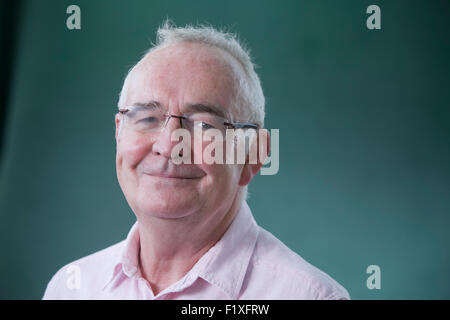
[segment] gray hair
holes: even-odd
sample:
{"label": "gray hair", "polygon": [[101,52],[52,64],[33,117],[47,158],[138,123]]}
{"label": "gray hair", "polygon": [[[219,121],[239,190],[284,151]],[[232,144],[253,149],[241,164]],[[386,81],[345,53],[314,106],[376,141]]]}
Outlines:
{"label": "gray hair", "polygon": [[204,44],[221,49],[230,55],[237,61],[244,71],[244,77],[237,75],[237,89],[235,103],[236,112],[243,118],[239,121],[253,122],[260,127],[264,127],[264,121],[265,113],[264,109],[265,105],[265,99],[261,85],[260,79],[255,71],[255,65],[252,61],[250,54],[250,50],[242,43],[238,39],[237,35],[223,30],[219,30],[207,25],[177,27],[168,19],[157,29],[156,43],[146,52],[144,56],[158,49],[179,43],[186,42],[192,42]]}

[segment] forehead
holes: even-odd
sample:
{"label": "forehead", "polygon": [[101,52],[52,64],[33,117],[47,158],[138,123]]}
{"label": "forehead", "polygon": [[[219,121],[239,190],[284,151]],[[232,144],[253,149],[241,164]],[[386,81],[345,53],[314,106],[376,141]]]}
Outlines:
{"label": "forehead", "polygon": [[126,79],[119,104],[121,106],[152,101],[157,101],[169,110],[173,108],[182,110],[183,105],[199,103],[215,105],[227,109],[231,108],[236,92],[238,62],[227,53],[220,49],[197,43],[182,43],[155,50],[147,55],[135,66]]}

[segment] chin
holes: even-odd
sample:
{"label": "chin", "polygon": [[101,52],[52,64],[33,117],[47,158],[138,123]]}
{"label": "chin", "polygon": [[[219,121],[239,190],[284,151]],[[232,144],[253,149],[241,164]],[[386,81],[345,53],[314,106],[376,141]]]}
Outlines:
{"label": "chin", "polygon": [[168,219],[176,219],[188,216],[199,209],[199,203],[196,201],[197,197],[191,196],[181,197],[180,195],[176,196],[166,193],[162,194],[155,190],[150,197],[143,195],[137,198],[137,203],[140,213],[149,216]]}

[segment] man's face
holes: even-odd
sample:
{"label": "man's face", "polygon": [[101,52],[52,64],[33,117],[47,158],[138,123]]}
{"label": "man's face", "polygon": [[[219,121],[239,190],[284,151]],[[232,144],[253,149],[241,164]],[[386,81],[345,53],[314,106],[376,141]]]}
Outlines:
{"label": "man's face", "polygon": [[[171,152],[177,141],[171,142],[171,133],[179,127],[179,121],[172,117],[163,131],[144,134],[129,130],[125,127],[117,134],[122,117],[116,116],[116,133],[117,149],[116,162],[118,179],[127,200],[136,215],[149,215],[164,218],[178,218],[190,215],[200,210],[208,212],[220,209],[228,210],[233,202],[241,185],[247,184],[249,180],[242,177],[243,165],[212,164],[187,164],[175,165],[171,160]],[[122,107],[153,102],[157,102],[171,115],[182,115],[188,106],[194,104],[211,105],[222,108],[225,113],[231,115],[235,89],[235,73],[238,68],[236,62],[217,49],[193,43],[183,43],[156,50],[148,55],[134,68],[125,82],[119,106]],[[192,149],[192,153],[201,152],[204,145],[198,149]]]}

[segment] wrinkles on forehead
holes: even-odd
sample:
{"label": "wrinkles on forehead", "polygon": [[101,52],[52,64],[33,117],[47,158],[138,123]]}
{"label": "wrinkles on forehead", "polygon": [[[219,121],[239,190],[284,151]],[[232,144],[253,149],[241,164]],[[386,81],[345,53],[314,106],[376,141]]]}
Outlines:
{"label": "wrinkles on forehead", "polygon": [[120,107],[137,102],[156,101],[169,104],[174,103],[180,105],[198,103],[217,105],[227,109],[227,113],[236,114],[235,105],[235,99],[239,84],[239,79],[244,71],[238,62],[226,52],[218,48],[196,43],[181,43],[158,49],[149,53],[134,67],[126,78],[119,103]]}

